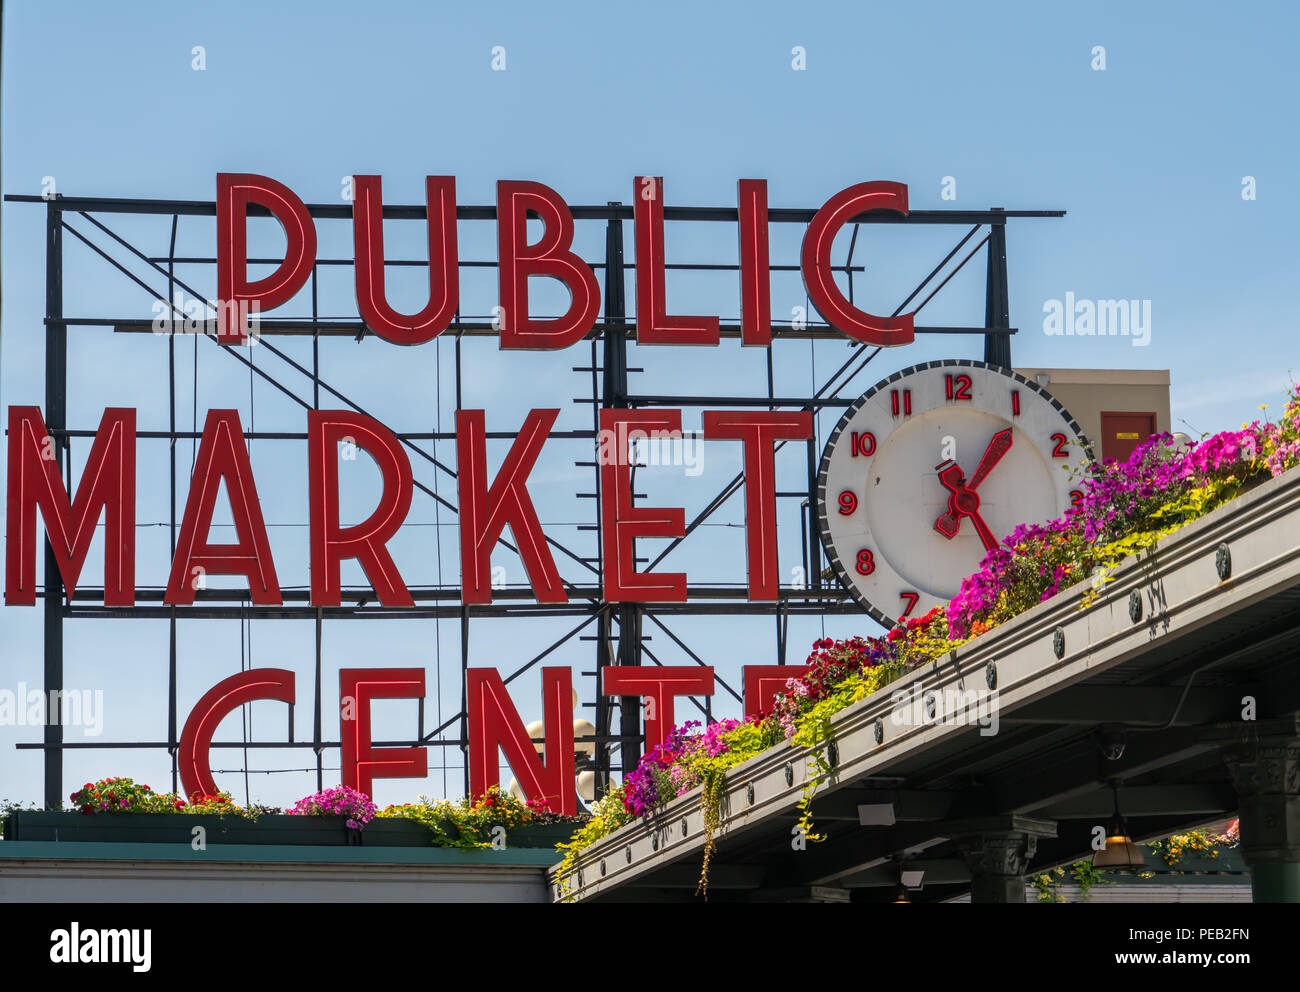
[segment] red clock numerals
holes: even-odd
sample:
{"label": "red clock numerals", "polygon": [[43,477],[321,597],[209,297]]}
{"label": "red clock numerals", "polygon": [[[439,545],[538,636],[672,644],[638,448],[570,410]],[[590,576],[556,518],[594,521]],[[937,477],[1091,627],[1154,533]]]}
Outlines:
{"label": "red clock numerals", "polygon": [[904,591],[900,593],[900,597],[908,603],[900,617],[900,619],[910,616],[920,598],[919,594],[913,591]]}
{"label": "red clock numerals", "polygon": [[851,435],[851,452],[853,457],[872,455],[876,448],[876,439],[873,433],[853,431]]}
{"label": "red clock numerals", "polygon": [[858,497],[850,490],[843,490],[839,496],[839,514],[848,516],[854,513],[858,505]]}
{"label": "red clock numerals", "polygon": [[1070,501],[1072,506],[1079,505],[1083,499],[1083,493],[1078,490],[1070,490]]}
{"label": "red clock numerals", "polygon": [[946,374],[945,379],[946,398],[950,401],[957,401],[964,400],[969,401],[973,399],[970,390],[972,383],[970,376],[963,374],[956,375]]}
{"label": "red clock numerals", "polygon": [[1018,390],[1011,390],[1012,412],[1013,416],[1019,416],[1021,412],[1020,405],[1020,396]]}
{"label": "red clock numerals", "polygon": [[1069,458],[1069,453],[1064,449],[1069,439],[1063,434],[1058,432],[1052,434],[1050,438],[1054,443],[1054,447],[1052,453],[1052,457],[1057,458]]}
{"label": "red clock numerals", "polygon": [[869,549],[862,549],[857,553],[856,566],[856,570],[858,574],[866,576],[872,574],[875,569],[874,557],[872,553]]}
{"label": "red clock numerals", "polygon": [[909,389],[900,390],[895,389],[890,392],[891,398],[891,411],[893,416],[899,416],[900,412],[904,415],[911,415],[912,411],[911,393]]}

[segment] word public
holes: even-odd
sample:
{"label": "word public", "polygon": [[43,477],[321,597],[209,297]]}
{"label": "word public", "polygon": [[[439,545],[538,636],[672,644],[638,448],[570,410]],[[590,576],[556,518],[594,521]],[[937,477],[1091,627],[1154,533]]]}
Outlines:
{"label": "word public", "polygon": [[[600,308],[600,287],[590,266],[572,251],[575,218],[557,191],[534,181],[500,181],[497,185],[499,304],[497,319],[500,349],[560,350],[581,340],[594,329]],[[291,300],[306,284],[317,261],[315,223],[308,206],[286,186],[268,177],[250,174],[217,175],[217,339],[224,344],[240,344],[250,339],[249,314],[262,314]],[[418,314],[399,314],[386,300],[382,191],[380,176],[353,176],[352,210],[356,299],[360,318],[379,336],[395,344],[414,345],[430,341],[447,328],[460,308],[455,179],[444,175],[426,178],[429,302]],[[913,313],[882,318],[855,307],[835,285],[830,254],[836,234],[848,222],[875,211],[908,215],[908,186],[892,181],[868,181],[844,189],[827,201],[810,222],[802,244],[800,266],[809,299],[827,322],[853,339],[880,346],[905,345],[914,339]],[[721,324],[716,316],[669,315],[666,308],[663,182],[658,176],[634,179],[634,219],[636,254],[636,338],[638,345],[718,345]],[[738,195],[742,344],[770,346],[771,332],[767,181],[739,180]],[[273,273],[253,282],[247,275],[247,220],[251,206],[264,209],[282,225],[287,243],[283,259]],[[529,278],[548,277],[563,283],[572,298],[567,312],[555,319],[534,319],[529,312]],[[544,229],[536,243],[528,244],[527,223],[530,216],[541,219]]]}

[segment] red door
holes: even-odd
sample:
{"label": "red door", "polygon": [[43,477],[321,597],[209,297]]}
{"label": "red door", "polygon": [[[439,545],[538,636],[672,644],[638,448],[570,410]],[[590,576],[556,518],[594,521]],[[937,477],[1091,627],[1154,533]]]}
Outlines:
{"label": "red door", "polygon": [[1154,412],[1101,412],[1102,454],[1103,459],[1114,459],[1121,462],[1126,461],[1137,446],[1156,431],[1156,416]]}

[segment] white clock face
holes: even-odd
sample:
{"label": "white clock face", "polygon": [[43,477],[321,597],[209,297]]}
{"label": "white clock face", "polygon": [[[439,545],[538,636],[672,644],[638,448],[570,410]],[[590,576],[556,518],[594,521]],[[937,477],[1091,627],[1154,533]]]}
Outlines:
{"label": "white clock face", "polygon": [[907,368],[878,383],[847,410],[826,445],[818,479],[818,505],[822,540],[838,579],[875,618],[889,627],[902,617],[918,617],[957,594],[962,579],[976,571],[982,558],[1020,523],[1042,523],[1061,515],[1078,498],[1082,465],[1091,456],[1079,427],[1067,411],[1040,386],[1011,370],[970,360],[944,360]]}

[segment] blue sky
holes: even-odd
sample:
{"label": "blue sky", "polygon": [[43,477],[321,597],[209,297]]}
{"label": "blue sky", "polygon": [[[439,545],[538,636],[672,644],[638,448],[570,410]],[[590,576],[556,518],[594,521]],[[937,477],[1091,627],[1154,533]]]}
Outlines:
{"label": "blue sky", "polygon": [[[498,178],[547,182],[573,205],[630,199],[635,175],[663,175],[669,205],[730,205],[738,178],[767,178],[772,206],[818,206],[841,188],[870,178],[907,182],[913,208],[1065,208],[1065,219],[1014,222],[1007,241],[1015,365],[1171,369],[1174,424],[1197,433],[1236,425],[1282,403],[1294,355],[1292,303],[1300,286],[1293,116],[1295,10],[1275,3],[1243,11],[1211,4],[994,4],[549,4],[314,3],[191,5],[6,4],[3,77],[3,184],[5,193],[38,193],[49,176],[62,194],[212,199],[218,171],[263,173],[284,182],[308,202],[337,202],[343,176],[380,173],[388,202],[416,202],[426,174],[455,175],[460,203],[492,203]],[[105,692],[104,740],[165,736],[166,623],[113,620],[67,624],[67,686]],[[325,378],[397,430],[449,429],[454,408],[450,342],[405,351],[373,341],[322,348]],[[32,204],[4,206],[0,404],[42,402],[43,209]],[[487,408],[489,429],[513,429],[530,407],[561,406],[560,429],[590,424],[582,396],[586,346],[554,355],[500,354],[491,342],[466,343],[465,405]],[[139,407],[142,429],[166,426],[166,349],[161,339],[72,331],[70,421],[92,428],[107,404]],[[326,624],[326,734],[339,667],[375,664],[428,668],[430,721],[459,701],[455,624],[361,620]],[[296,442],[254,442],[253,459],[283,586],[306,585],[305,453]],[[304,430],[303,414],[260,382],[249,395],[248,371],[202,341],[194,397],[191,342],[180,343],[182,429],[192,408],[235,407],[260,430]],[[637,388],[664,393],[763,390],[763,355],[725,345],[703,351],[633,349]],[[869,228],[858,246],[860,300],[891,310],[963,232]],[[1043,335],[1042,304],[1065,296],[1151,300],[1152,343]],[[549,533],[591,555],[589,476],[573,467],[580,450],[548,445],[533,485]],[[241,629],[236,621],[188,621],[180,625],[180,719],[208,686],[239,669]],[[419,496],[393,551],[412,586],[455,578],[455,521]],[[734,685],[741,664],[773,662],[772,620],[675,623],[674,630]],[[68,313],[149,318],[149,298],[71,244],[65,278]],[[166,445],[141,443],[138,584],[166,583]],[[298,737],[310,729],[311,624],[260,621],[244,633],[251,662],[299,672]],[[701,583],[743,581],[743,506],[738,501],[671,560]],[[561,620],[476,624],[471,663],[511,670],[567,629]],[[688,520],[739,467],[739,453],[721,445],[696,479],[669,468],[643,473],[649,501],[686,506]],[[39,609],[0,608],[0,688],[40,684]],[[67,757],[68,786],[114,773],[168,786],[169,759],[157,752],[75,752]],[[13,744],[39,740],[39,727],[0,727],[0,799],[40,799],[40,759]],[[673,309],[736,318],[735,278],[674,274],[668,284]],[[777,393],[802,392],[847,355],[842,341],[781,350]],[[252,754],[251,797],[283,805],[312,790],[314,775],[260,772],[309,764],[266,751]],[[980,259],[925,310],[923,324],[975,324],[983,318]],[[734,228],[668,226],[670,261],[734,260]],[[856,384],[862,389],[899,368],[936,357],[981,357],[978,339],[929,341],[882,354]],[[381,781],[379,802],[459,792],[458,754],[445,781],[436,748],[428,782]],[[113,218],[115,229],[157,253],[166,250],[166,222]],[[415,703],[376,703],[376,724],[401,737],[414,729]],[[465,276],[464,310],[485,313],[496,301],[492,272]],[[343,271],[322,284],[322,313],[352,317],[351,289]],[[462,258],[494,258],[491,226],[461,225]],[[254,705],[254,738],[284,739],[283,706]],[[422,225],[388,225],[389,250],[420,257]],[[797,509],[787,505],[781,518],[782,566],[799,562]],[[363,513],[375,484],[362,467],[345,487],[345,512]],[[182,223],[180,252],[211,253],[211,224]],[[775,316],[804,301],[796,276],[773,279]],[[419,269],[393,279],[393,302],[420,306]],[[321,226],[321,255],[349,253],[348,225]],[[773,230],[773,261],[794,261],[801,229]],[[592,644],[574,641],[550,661],[590,671]],[[521,678],[514,695],[526,718],[536,717],[536,675]],[[791,625],[792,662],[823,627],[811,621]],[[830,634],[873,633],[867,618],[827,620]],[[578,247],[595,258],[604,233],[579,224]],[[799,486],[800,456],[779,463],[783,488]],[[660,636],[649,647],[668,664],[682,659]],[[244,799],[243,775],[221,772],[218,781]],[[270,355],[254,359],[307,393]],[[210,268],[183,274],[213,294]],[[238,752],[216,752],[214,768],[237,768]],[[94,583],[103,558],[97,543],[85,574]],[[591,678],[575,677],[585,703],[595,698]],[[506,71],[492,71],[493,47],[505,47]],[[943,177],[955,179],[956,202],[941,200]],[[218,738],[238,739],[241,723],[232,716]],[[1092,69],[1094,46],[1105,46],[1105,71]],[[1257,197],[1242,199],[1243,178],[1253,176]],[[194,46],[203,46],[206,69],[192,69]],[[794,47],[803,46],[806,70],[792,69]],[[738,709],[719,694],[717,713]]]}

